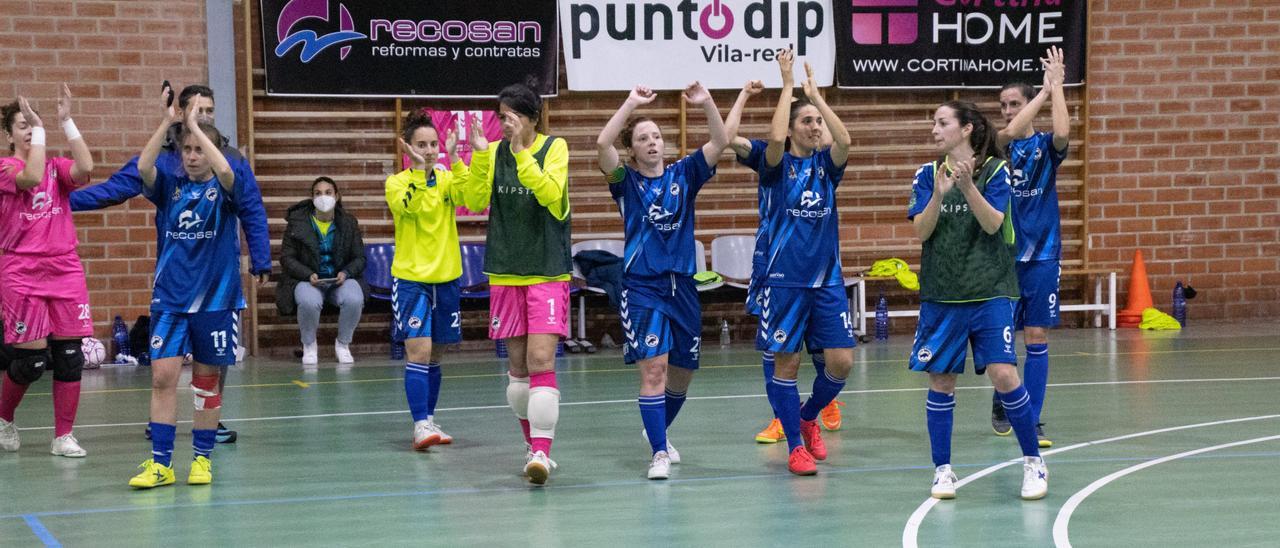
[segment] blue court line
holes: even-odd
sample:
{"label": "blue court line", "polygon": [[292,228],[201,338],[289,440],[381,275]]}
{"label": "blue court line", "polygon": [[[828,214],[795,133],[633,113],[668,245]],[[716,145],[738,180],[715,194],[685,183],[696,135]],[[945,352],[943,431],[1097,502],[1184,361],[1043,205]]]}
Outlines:
{"label": "blue court line", "polygon": [[61,548],[61,545],[48,529],[44,526],[36,515],[32,514],[27,514],[21,516],[27,524],[46,547],[54,547]]}
{"label": "blue court line", "polygon": [[[508,487],[480,488],[450,488],[414,491],[268,499],[172,504],[141,507],[136,506],[74,510],[33,512],[22,514],[0,515],[0,520],[6,519],[23,518],[49,546],[60,546],[39,521],[37,517],[60,517],[143,511],[160,511],[177,509],[334,502],[388,498],[407,498],[427,496],[470,495],[519,492],[525,493],[535,490],[560,491],[653,485],[690,484],[714,482],[790,478],[790,473],[766,473],[675,479],[658,482],[646,479],[623,480],[539,487],[527,485]],[[820,475],[834,475],[925,470],[933,471],[934,466],[922,465],[888,467],[823,468]],[[1190,457],[1183,460],[1198,460],[1240,458],[1269,458],[1280,457],[1280,452],[1252,452],[1248,453],[1228,453]],[[1088,458],[1050,461],[1051,466],[1108,462],[1146,461],[1155,457]],[[1002,460],[993,462],[953,465],[956,469],[983,468],[1007,462]],[[921,485],[928,479],[923,478]]]}

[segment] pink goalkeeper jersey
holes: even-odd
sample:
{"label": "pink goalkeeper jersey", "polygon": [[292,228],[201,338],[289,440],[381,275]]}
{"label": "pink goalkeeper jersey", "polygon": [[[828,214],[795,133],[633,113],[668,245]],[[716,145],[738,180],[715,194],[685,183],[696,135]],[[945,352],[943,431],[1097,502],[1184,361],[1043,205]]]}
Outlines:
{"label": "pink goalkeeper jersey", "polygon": [[61,157],[47,158],[44,174],[38,186],[24,190],[17,188],[16,177],[26,166],[22,160],[12,157],[0,158],[0,249],[7,253],[42,256],[62,255],[75,252],[78,241],[69,202],[69,193],[82,183],[72,179],[73,160]]}

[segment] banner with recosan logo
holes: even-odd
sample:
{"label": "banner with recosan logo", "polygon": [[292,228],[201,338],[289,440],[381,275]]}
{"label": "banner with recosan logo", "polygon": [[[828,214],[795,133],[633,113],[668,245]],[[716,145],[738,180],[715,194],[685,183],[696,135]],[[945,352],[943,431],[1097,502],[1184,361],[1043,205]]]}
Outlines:
{"label": "banner with recosan logo", "polygon": [[1082,84],[1085,72],[1086,0],[835,0],[837,58],[836,71],[840,88],[923,88],[998,87],[1012,81],[1022,81],[1039,86],[1043,77],[1040,60],[1051,45],[1064,49],[1065,84]]}
{"label": "banner with recosan logo", "polygon": [[389,97],[398,96],[449,97],[492,97],[510,83],[530,83],[542,95],[556,95],[558,82],[558,30],[555,0],[509,2],[462,0],[260,0],[266,88],[268,95]]}
{"label": "banner with recosan logo", "polygon": [[578,91],[629,90],[639,83],[655,89],[681,89],[696,80],[713,89],[739,89],[748,79],[759,79],[774,89],[782,84],[775,56],[780,48],[791,48],[797,56],[794,71],[797,86],[804,78],[803,62],[808,61],[815,71],[815,79],[820,86],[832,85],[835,56],[832,0],[560,0],[560,16],[569,89]]}

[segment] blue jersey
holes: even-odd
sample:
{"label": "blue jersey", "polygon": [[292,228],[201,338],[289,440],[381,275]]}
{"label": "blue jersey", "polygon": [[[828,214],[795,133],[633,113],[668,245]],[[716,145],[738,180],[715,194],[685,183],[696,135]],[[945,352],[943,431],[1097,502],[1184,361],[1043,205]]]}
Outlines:
{"label": "blue jersey", "polygon": [[[240,243],[237,231],[237,202],[233,193],[225,191],[215,176],[204,182],[192,182],[185,174],[158,169],[153,188],[144,194],[155,205],[158,236],[156,269],[151,310],[190,313],[241,309],[245,307],[240,278]],[[235,192],[242,192],[243,188],[237,179]]]}
{"label": "blue jersey", "polygon": [[[767,250],[768,236],[768,220],[765,213],[765,189],[762,185],[758,190],[759,223],[755,236],[755,245],[752,257],[752,281],[763,275],[767,264],[765,258]],[[759,172],[760,167],[764,165],[764,156],[768,141],[756,139],[751,141],[751,148],[746,158],[736,157],[739,163]]]}
{"label": "blue jersey", "polygon": [[625,165],[619,167],[609,178],[611,195],[618,204],[624,222],[625,246],[623,267],[625,275],[656,276],[671,273],[691,276],[696,273],[696,249],[694,241],[694,202],[698,191],[715,173],[714,165],[709,167],[700,147],[684,158],[666,168],[661,176],[650,178]]}
{"label": "blue jersey", "polygon": [[843,175],[845,165],[834,165],[829,148],[816,151],[808,158],[798,158],[787,152],[777,166],[768,167],[763,153],[754,169],[760,174],[762,223],[767,223],[765,262],[766,284],[777,287],[808,287],[813,288],[842,285],[843,281],[840,254],[838,214],[836,204],[836,190]]}
{"label": "blue jersey", "polygon": [[1057,151],[1053,145],[1053,133],[1037,132],[1030,137],[1012,141],[1008,145],[1012,186],[1013,224],[1017,238],[1017,261],[1059,260],[1061,255],[1061,236],[1059,207],[1056,186],[1056,171],[1067,156],[1067,151]]}

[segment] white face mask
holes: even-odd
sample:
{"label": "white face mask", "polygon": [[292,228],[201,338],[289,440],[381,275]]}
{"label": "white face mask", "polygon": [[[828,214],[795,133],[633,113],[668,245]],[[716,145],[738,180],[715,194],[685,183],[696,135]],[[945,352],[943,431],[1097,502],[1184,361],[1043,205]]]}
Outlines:
{"label": "white face mask", "polygon": [[319,212],[327,213],[333,210],[336,204],[336,197],[329,195],[321,195],[313,198],[313,205]]}

